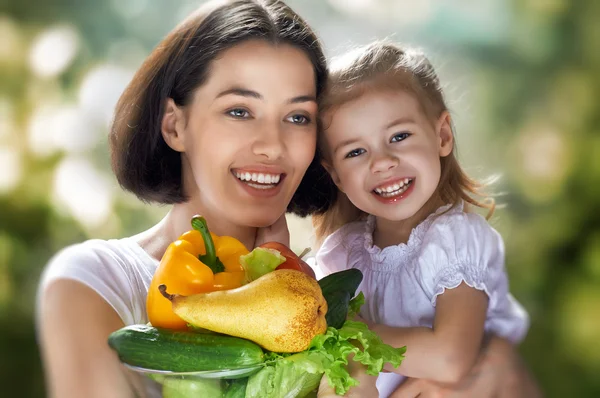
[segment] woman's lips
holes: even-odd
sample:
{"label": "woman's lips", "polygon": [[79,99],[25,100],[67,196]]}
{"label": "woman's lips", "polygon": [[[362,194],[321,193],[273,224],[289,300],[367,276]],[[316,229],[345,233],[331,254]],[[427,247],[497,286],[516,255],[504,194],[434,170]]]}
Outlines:
{"label": "woman's lips", "polygon": [[281,173],[270,171],[252,169],[233,169],[232,174],[244,191],[251,196],[263,198],[275,196],[281,191],[282,183],[286,175]]}

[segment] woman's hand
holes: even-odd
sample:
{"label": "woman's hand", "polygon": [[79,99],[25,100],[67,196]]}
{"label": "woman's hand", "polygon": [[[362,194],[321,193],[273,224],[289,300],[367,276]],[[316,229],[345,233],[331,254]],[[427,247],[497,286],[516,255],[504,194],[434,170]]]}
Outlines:
{"label": "woman's hand", "polygon": [[285,215],[284,213],[275,223],[271,225],[266,227],[258,228],[254,247],[257,247],[265,243],[273,241],[281,243],[289,247],[290,243],[290,236]]}
{"label": "woman's hand", "polygon": [[466,379],[453,386],[443,385],[423,379],[407,379],[389,398],[412,398],[416,397],[423,398],[540,398],[542,395],[532,377],[522,362],[511,343],[501,338],[492,337],[488,345],[481,353],[478,362]]}
{"label": "woman's hand", "polygon": [[[366,368],[358,363],[361,369],[358,368],[351,371],[351,376],[359,381],[359,385],[350,388],[348,392],[344,396],[347,398],[379,397],[379,393],[376,386],[377,377],[368,375],[366,373]],[[317,398],[330,398],[339,397],[335,392],[334,388],[330,386],[325,375],[324,375],[321,380],[317,394]]]}

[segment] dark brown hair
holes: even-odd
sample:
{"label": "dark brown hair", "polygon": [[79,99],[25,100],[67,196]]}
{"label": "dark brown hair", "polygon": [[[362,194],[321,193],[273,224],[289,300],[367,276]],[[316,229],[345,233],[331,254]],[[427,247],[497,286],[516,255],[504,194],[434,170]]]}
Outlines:
{"label": "dark brown hair", "polygon": [[[274,44],[285,43],[300,49],[308,56],[314,67],[317,96],[321,94],[327,73],[325,59],[318,39],[310,28],[297,14],[280,0],[230,0],[210,2],[201,7],[180,24],[161,41],[145,61],[119,99],[109,137],[112,167],[118,181],[123,188],[132,192],[143,201],[167,204],[181,203],[187,200],[182,190],[181,155],[166,144],[161,133],[161,124],[166,100],[171,97],[177,105],[182,106],[189,104],[196,89],[206,81],[212,61],[224,51],[244,41],[258,39]],[[310,193],[310,184],[303,181],[288,209],[304,215],[309,207],[307,198]],[[319,168],[318,162],[314,162],[310,167]],[[304,203],[300,208],[297,203]]]}
{"label": "dark brown hair", "polygon": [[[321,115],[360,96],[368,90],[402,90],[414,96],[420,105],[421,109],[427,117],[433,123],[448,109],[438,77],[431,63],[421,51],[409,48],[403,49],[391,43],[378,42],[357,49],[337,59],[331,66],[327,87],[322,98],[320,109]],[[460,201],[464,201],[466,205],[489,209],[488,218],[492,214],[495,206],[494,201],[480,190],[486,185],[469,177],[460,166],[455,155],[455,146],[448,156],[440,158],[441,166],[441,176],[435,193],[443,203],[455,205]],[[343,192],[327,188],[331,193],[327,202],[313,218],[317,244],[321,243],[324,238],[346,223],[363,218],[366,214],[354,206]],[[323,135],[323,125],[318,134]]]}

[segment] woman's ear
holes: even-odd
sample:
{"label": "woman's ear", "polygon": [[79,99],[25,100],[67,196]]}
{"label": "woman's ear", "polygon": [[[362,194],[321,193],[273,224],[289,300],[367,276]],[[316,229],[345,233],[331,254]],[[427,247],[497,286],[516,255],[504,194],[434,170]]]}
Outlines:
{"label": "woman's ear", "polygon": [[161,123],[161,130],[163,138],[169,147],[178,152],[185,152],[184,137],[184,128],[186,124],[184,111],[175,104],[174,99],[168,98],[166,101],[164,114]]}
{"label": "woman's ear", "polygon": [[340,191],[344,192],[343,188],[342,188],[340,180],[338,175],[333,167],[326,160],[322,160],[321,163],[322,165],[330,175],[334,183],[338,188]]}
{"label": "woman's ear", "polygon": [[454,142],[453,133],[451,123],[451,118],[449,112],[444,111],[438,120],[436,131],[439,138],[439,153],[440,157],[445,157],[449,155],[453,150]]}

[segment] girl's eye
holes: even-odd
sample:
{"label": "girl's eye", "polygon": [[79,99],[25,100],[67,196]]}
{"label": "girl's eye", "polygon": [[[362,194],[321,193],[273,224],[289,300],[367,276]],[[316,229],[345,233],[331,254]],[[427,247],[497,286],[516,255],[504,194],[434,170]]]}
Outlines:
{"label": "girl's eye", "polygon": [[355,149],[351,151],[346,154],[345,158],[351,158],[356,157],[366,152],[366,150],[362,148],[358,148],[360,149]]}
{"label": "girl's eye", "polygon": [[395,134],[391,139],[390,142],[399,142],[404,140],[410,136],[410,133],[406,132],[402,132],[402,133]]}
{"label": "girl's eye", "polygon": [[311,120],[310,118],[304,115],[298,114],[291,116],[287,118],[287,120],[294,124],[305,125],[310,124]]}
{"label": "girl's eye", "polygon": [[242,108],[237,108],[227,111],[227,113],[228,115],[234,117],[234,118],[243,119],[248,118],[250,115],[248,111]]}

